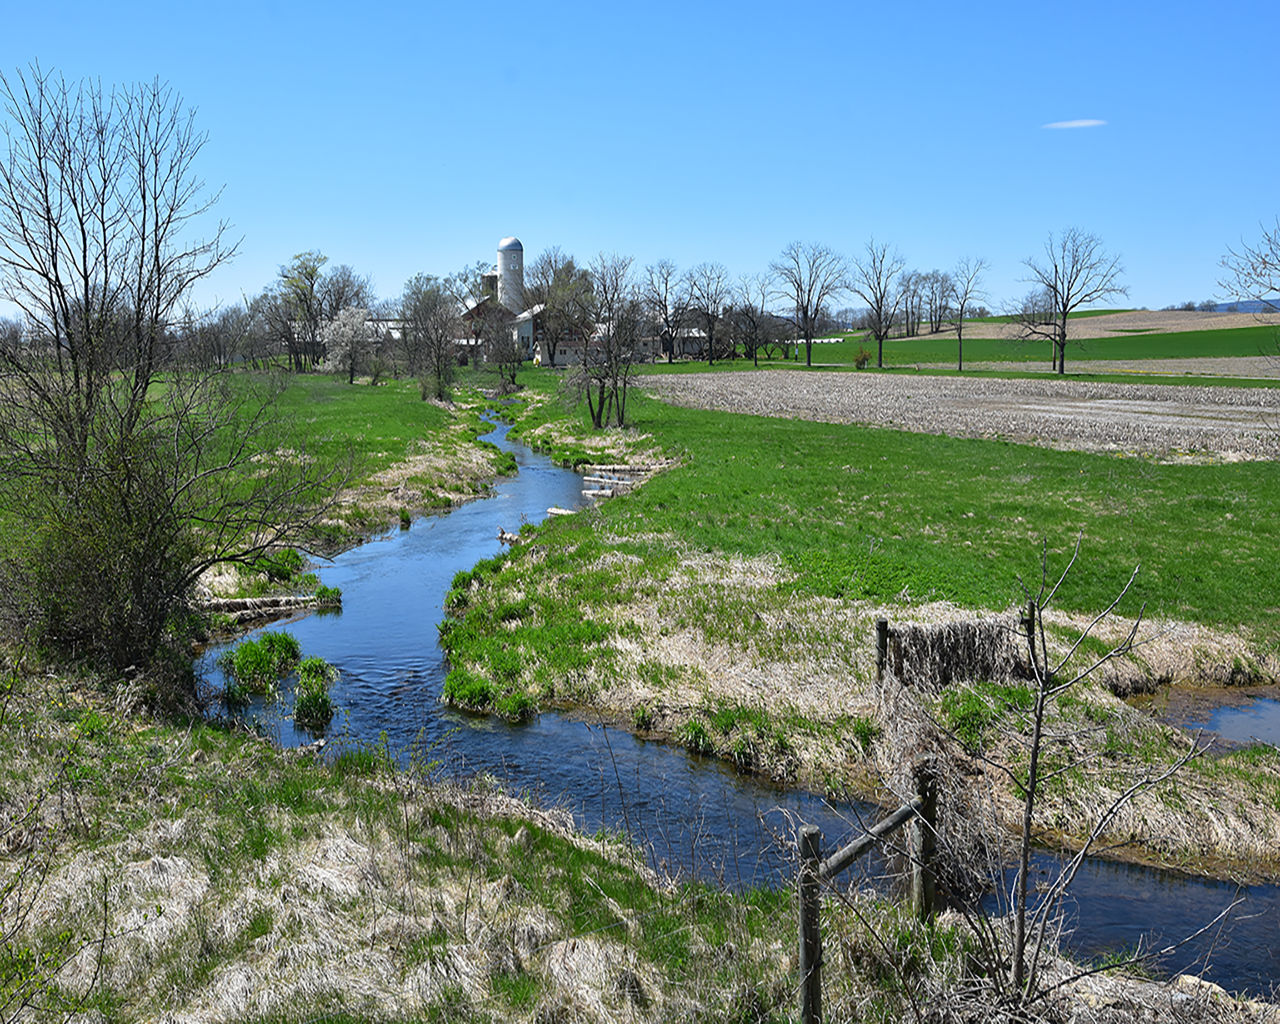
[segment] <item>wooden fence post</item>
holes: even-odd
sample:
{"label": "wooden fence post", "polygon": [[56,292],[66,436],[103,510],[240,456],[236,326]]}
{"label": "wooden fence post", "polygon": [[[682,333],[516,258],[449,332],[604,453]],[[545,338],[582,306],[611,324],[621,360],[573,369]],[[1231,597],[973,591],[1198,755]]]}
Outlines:
{"label": "wooden fence post", "polygon": [[800,861],[798,878],[801,1006],[800,1017],[802,1024],[821,1024],[821,947],[819,913],[820,898],[821,830],[814,826],[804,826],[800,829],[799,848]]}
{"label": "wooden fence post", "polygon": [[910,852],[912,871],[910,888],[912,909],[918,920],[926,922],[932,919],[936,897],[936,874],[934,864],[936,844],[936,811],[937,793],[936,776],[933,766],[928,759],[922,759],[913,768],[919,810],[910,827]]}
{"label": "wooden fence post", "polygon": [[885,674],[888,654],[888,638],[889,626],[887,618],[879,618],[876,622],[876,672],[877,682],[882,682]]}

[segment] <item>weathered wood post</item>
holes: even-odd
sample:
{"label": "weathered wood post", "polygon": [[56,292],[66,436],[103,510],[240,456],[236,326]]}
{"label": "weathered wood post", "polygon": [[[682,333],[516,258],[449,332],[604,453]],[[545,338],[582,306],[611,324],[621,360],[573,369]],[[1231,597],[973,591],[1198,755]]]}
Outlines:
{"label": "weathered wood post", "polygon": [[799,846],[799,876],[798,880],[799,918],[801,1010],[800,1017],[802,1024],[821,1024],[821,947],[819,914],[820,898],[821,830],[814,826],[804,826],[800,829]]}
{"label": "weathered wood post", "polygon": [[879,618],[876,622],[876,672],[877,682],[883,681],[887,663],[888,651],[888,640],[889,626],[887,618]]}
{"label": "weathered wood post", "polygon": [[919,808],[910,828],[910,853],[912,868],[910,891],[912,910],[919,921],[926,922],[932,919],[936,897],[936,873],[934,865],[936,846],[936,814],[937,792],[936,771],[928,758],[919,760],[913,768],[913,775]]}

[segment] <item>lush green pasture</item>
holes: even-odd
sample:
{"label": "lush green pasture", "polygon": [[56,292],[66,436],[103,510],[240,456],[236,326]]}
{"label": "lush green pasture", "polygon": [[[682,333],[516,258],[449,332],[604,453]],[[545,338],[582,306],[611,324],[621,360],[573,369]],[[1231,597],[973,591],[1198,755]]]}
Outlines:
{"label": "lush green pasture", "polygon": [[[1114,338],[1069,340],[1067,354],[1067,370],[1071,372],[1074,363],[1092,360],[1123,360],[1280,355],[1280,331],[1270,325],[1225,330],[1148,334],[1131,334]],[[983,361],[1032,362],[1050,363],[1050,346],[1046,340],[1024,341],[981,338],[982,322],[968,324],[964,341],[965,364]],[[934,338],[890,339],[884,342],[885,365],[896,366],[924,363],[955,363],[957,349],[955,337],[949,336]],[[876,356],[876,343],[859,333],[851,333],[844,341],[813,345],[814,363],[853,363],[859,348],[864,348]]]}
{"label": "lush green pasture", "polygon": [[444,408],[420,400],[416,381],[392,381],[373,387],[347,384],[343,378],[312,374],[291,374],[276,403],[284,444],[301,449],[329,463],[351,456],[364,472],[374,472],[404,458],[412,441],[448,426],[452,418]]}
{"label": "lush green pasture", "polygon": [[[682,465],[652,479],[636,493],[605,503],[597,516],[559,520],[546,526],[543,538],[556,550],[599,554],[599,535],[614,535],[661,572],[659,532],[701,550],[750,556],[777,554],[797,573],[795,587],[818,594],[916,602],[943,598],[969,607],[1004,608],[1040,583],[1042,549],[1048,552],[1051,571],[1063,567],[1078,537],[1082,557],[1057,599],[1061,607],[1093,612],[1107,604],[1137,565],[1142,569],[1122,612],[1134,615],[1144,603],[1149,613],[1223,625],[1245,624],[1274,631],[1276,618],[1275,552],[1280,549],[1280,476],[1272,464],[1164,465],[1142,459],[1055,451],[1032,446],[675,408],[636,396],[630,407],[634,425],[680,456]],[[568,557],[565,567],[583,573],[582,588],[568,587],[586,607],[616,582],[595,565]]]}
{"label": "lush green pasture", "polygon": [[[348,543],[360,535],[384,527],[397,513],[379,493],[388,487],[366,488],[376,474],[400,463],[407,466],[404,482],[420,492],[417,508],[450,507],[458,495],[468,495],[484,488],[489,477],[515,471],[514,459],[484,442],[485,464],[478,464],[471,450],[477,436],[490,428],[480,419],[485,406],[472,389],[459,388],[460,403],[451,410],[421,399],[417,381],[391,380],[374,387],[365,384],[349,385],[343,378],[311,374],[289,375],[272,411],[277,430],[273,439],[282,459],[298,454],[344,470],[357,500],[342,505],[343,527],[325,526],[318,540],[328,548]],[[260,386],[261,379],[246,375],[240,386]],[[417,456],[426,456],[420,464],[405,461]]]}

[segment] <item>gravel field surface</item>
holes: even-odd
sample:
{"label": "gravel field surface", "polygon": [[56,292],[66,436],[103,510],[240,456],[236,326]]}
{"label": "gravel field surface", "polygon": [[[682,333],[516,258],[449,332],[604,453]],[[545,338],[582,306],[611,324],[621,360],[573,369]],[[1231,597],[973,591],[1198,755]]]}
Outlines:
{"label": "gravel field surface", "polygon": [[1136,453],[1171,459],[1274,459],[1280,457],[1280,390],[1213,386],[1093,383],[1051,378],[1010,380],[845,372],[771,371],[646,377],[643,387],[666,401],[697,408],[840,423],[864,423],[920,432],[1027,442],[1063,449]]}

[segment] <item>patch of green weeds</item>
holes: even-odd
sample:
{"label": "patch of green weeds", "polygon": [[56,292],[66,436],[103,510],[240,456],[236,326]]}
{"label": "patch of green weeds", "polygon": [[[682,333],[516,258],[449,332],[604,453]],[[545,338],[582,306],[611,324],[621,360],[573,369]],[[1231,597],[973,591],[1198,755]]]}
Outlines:
{"label": "patch of green weeds", "polygon": [[413,941],[406,954],[407,966],[414,967],[424,964],[435,964],[443,962],[447,956],[450,940],[447,930],[437,921],[430,930]]}
{"label": "patch of green weeds", "polygon": [[301,653],[299,643],[290,633],[270,631],[262,634],[257,638],[244,641],[220,656],[219,664],[229,682],[227,699],[233,699],[233,690],[266,695],[275,691],[278,681],[298,663]]}
{"label": "patch of green weeds", "polygon": [[337,607],[341,606],[342,600],[342,590],[338,587],[321,584],[316,587],[314,594],[318,605],[322,607]]}
{"label": "patch of green weeds", "polygon": [[449,703],[468,710],[488,710],[492,704],[495,693],[495,687],[490,681],[464,668],[456,667],[451,670],[445,678],[442,691],[444,699]]}
{"label": "patch of green weeds", "polygon": [[880,728],[869,718],[863,715],[854,715],[849,722],[849,729],[859,747],[864,753],[869,752],[872,745],[881,732]]}
{"label": "patch of green weeds", "polygon": [[685,722],[679,730],[678,738],[681,744],[692,753],[704,756],[709,756],[715,753],[715,747],[706,723],[696,717]]}
{"label": "patch of green weeds", "polygon": [[707,717],[711,724],[720,732],[727,735],[736,728],[744,728],[763,734],[769,731],[771,723],[768,713],[762,707],[748,707],[728,701],[719,700],[707,712]]}
{"label": "patch of green weeds", "polygon": [[283,548],[264,554],[253,560],[249,565],[252,570],[263,573],[273,583],[287,582],[301,574],[306,565],[306,558],[294,548]]}
{"label": "patch of green weeds", "polygon": [[97,739],[103,737],[108,731],[111,723],[99,712],[95,709],[90,709],[80,716],[76,724],[76,730],[83,737],[87,739]]}
{"label": "patch of green weeds", "polygon": [[268,907],[262,907],[257,910],[251,918],[246,927],[244,935],[249,942],[270,934],[274,925],[274,911]]}
{"label": "patch of green weeds", "polygon": [[492,975],[490,981],[492,990],[510,1006],[514,1009],[522,1010],[530,1008],[535,1004],[542,990],[541,980],[537,975],[521,970],[510,972],[500,972]]}
{"label": "patch of green weeds", "polygon": [[297,667],[298,678],[295,691],[294,719],[297,724],[310,730],[321,731],[327,727],[334,714],[334,706],[327,689],[338,677],[338,670],[322,658],[313,656],[302,660]]}
{"label": "patch of green weeds", "polygon": [[637,667],[637,673],[641,681],[657,691],[666,690],[679,683],[681,679],[687,670],[683,667],[646,659],[640,662]]}
{"label": "patch of green weeds", "polygon": [[1034,698],[1026,685],[1009,685],[984,682],[945,691],[940,700],[940,718],[945,727],[971,752],[975,752],[983,746],[990,730],[1012,714],[1030,711],[1034,705]]}
{"label": "patch of green weeds", "polygon": [[1115,712],[1094,701],[1086,699],[1070,691],[1060,693],[1055,702],[1058,713],[1065,719],[1087,722],[1094,725],[1105,725],[1117,716]]}
{"label": "patch of green weeds", "polygon": [[536,706],[534,700],[525,692],[518,690],[507,690],[498,695],[492,702],[493,711],[501,717],[509,721],[522,721],[532,717],[536,714]]}
{"label": "patch of green weeds", "polygon": [[653,729],[655,722],[655,710],[647,703],[642,703],[635,706],[632,710],[632,723],[635,730],[639,732],[647,732]]}

